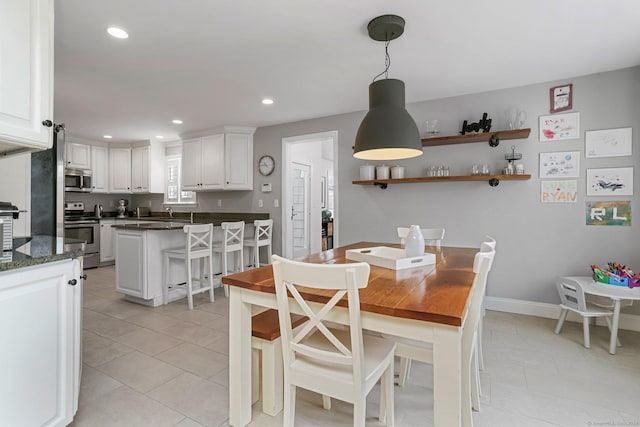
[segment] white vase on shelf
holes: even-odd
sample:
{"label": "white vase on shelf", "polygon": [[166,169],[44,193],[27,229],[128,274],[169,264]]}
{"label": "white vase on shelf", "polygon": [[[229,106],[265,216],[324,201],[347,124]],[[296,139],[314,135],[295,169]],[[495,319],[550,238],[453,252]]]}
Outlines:
{"label": "white vase on shelf", "polygon": [[411,257],[420,256],[424,254],[425,242],[420,227],[417,225],[411,225],[408,233],[405,239],[405,252],[407,257]]}

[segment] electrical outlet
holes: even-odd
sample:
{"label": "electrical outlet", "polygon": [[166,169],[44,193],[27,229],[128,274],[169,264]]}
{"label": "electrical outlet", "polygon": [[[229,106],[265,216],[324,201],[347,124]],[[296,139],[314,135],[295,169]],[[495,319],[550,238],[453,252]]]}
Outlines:
{"label": "electrical outlet", "polygon": [[148,207],[151,208],[152,206],[152,202],[150,199],[148,202]]}
{"label": "electrical outlet", "polygon": [[274,199],[274,207],[277,208],[279,207],[279,201],[278,199]]}
{"label": "electrical outlet", "polygon": [[258,207],[262,208],[263,206],[263,201],[264,200],[260,199],[258,201]]}
{"label": "electrical outlet", "polygon": [[217,204],[218,207],[222,207],[222,200],[220,199],[218,199]]}

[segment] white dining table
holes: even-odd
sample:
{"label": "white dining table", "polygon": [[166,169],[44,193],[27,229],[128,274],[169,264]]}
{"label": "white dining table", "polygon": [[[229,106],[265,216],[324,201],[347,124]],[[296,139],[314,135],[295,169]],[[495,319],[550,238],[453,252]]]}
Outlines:
{"label": "white dining table", "polygon": [[566,278],[576,281],[580,283],[585,293],[592,295],[610,298],[614,303],[609,351],[611,355],[616,353],[617,334],[619,326],[620,310],[622,300],[640,300],[640,287],[632,288],[625,286],[619,286],[595,282],[592,277],[586,276],[571,276]]}

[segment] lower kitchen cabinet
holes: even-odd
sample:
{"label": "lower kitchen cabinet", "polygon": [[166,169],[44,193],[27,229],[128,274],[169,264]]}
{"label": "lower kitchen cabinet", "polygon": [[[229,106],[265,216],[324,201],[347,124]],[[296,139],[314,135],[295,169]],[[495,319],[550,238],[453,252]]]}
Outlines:
{"label": "lower kitchen cabinet", "polygon": [[0,384],[0,426],[65,426],[71,423],[77,410],[81,370],[81,348],[82,286],[80,261],[69,259],[0,273],[0,333],[1,341],[0,362],[3,372]]}
{"label": "lower kitchen cabinet", "polygon": [[100,263],[104,263],[113,262],[115,259],[114,230],[112,228],[116,221],[117,220],[111,219],[100,219]]}

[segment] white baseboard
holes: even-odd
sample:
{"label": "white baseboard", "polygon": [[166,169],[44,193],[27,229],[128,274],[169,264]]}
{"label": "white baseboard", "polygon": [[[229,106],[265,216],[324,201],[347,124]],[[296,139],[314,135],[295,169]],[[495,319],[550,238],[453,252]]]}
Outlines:
{"label": "white baseboard", "polygon": [[[558,319],[561,311],[559,305],[504,298],[487,296],[485,299],[485,308],[489,310],[534,316],[554,319]],[[622,313],[621,312],[619,325],[619,329],[630,330],[640,332],[640,316]],[[567,318],[567,321],[582,322],[582,318],[577,314],[570,312]],[[603,326],[607,324],[603,319],[599,318],[596,323]]]}

